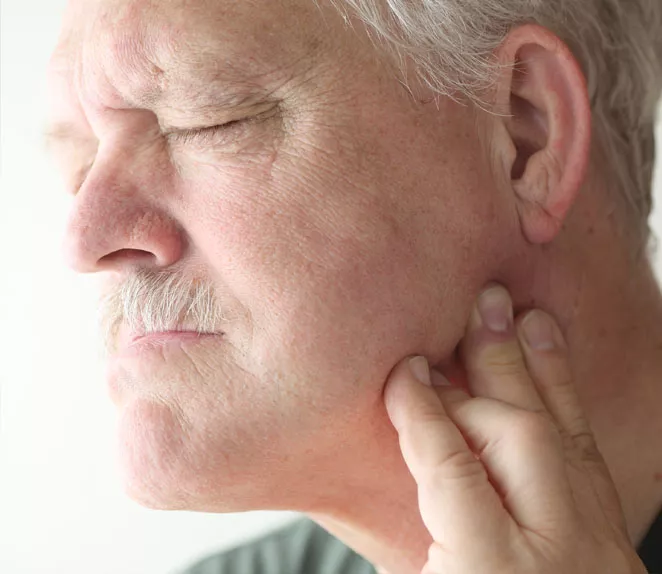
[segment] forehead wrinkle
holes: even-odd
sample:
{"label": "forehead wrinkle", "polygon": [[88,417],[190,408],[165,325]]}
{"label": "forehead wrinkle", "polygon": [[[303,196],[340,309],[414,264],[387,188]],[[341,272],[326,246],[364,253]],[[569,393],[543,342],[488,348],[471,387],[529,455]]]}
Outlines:
{"label": "forehead wrinkle", "polygon": [[[266,91],[265,85],[270,74],[254,73],[247,77],[247,71],[241,64],[220,59],[219,55],[191,49],[182,42],[172,39],[172,35],[148,33],[145,29],[124,30],[120,32],[114,30],[108,34],[104,40],[95,42],[95,53],[92,58],[101,60],[103,73],[96,75],[107,79],[107,83],[115,88],[116,96],[110,107],[123,107],[155,110],[161,108],[168,108],[184,112],[194,110],[203,112],[212,108],[230,108],[243,107],[262,100]],[[95,91],[99,93],[98,80],[85,87],[86,92]]]}
{"label": "forehead wrinkle", "polygon": [[158,35],[148,34],[143,19],[124,17],[115,22],[108,21],[119,17],[102,14],[96,24],[91,29],[95,39],[87,38],[81,50],[83,60],[80,81],[87,95],[93,99],[101,94],[109,95],[107,107],[133,107],[146,108],[158,101],[162,93],[167,90],[170,79],[165,68],[160,64],[160,60],[169,59],[174,50],[168,34]]}
{"label": "forehead wrinkle", "polygon": [[[276,97],[272,94],[301,75],[306,75],[328,39],[317,26],[312,28],[301,24],[309,19],[309,7],[289,6],[290,0],[283,0],[290,10],[284,23],[270,17],[261,18],[256,7],[253,15],[232,2],[216,0],[219,12],[198,9],[190,0],[105,0],[98,2],[80,1],[76,16],[70,19],[68,32],[65,36],[71,77],[77,98],[90,100],[98,112],[106,108],[138,108],[180,116],[194,112],[198,115],[209,115],[219,110],[242,108],[282,99],[283,90]],[[252,23],[245,30],[229,25],[238,9],[239,21]],[[84,115],[94,111],[82,105]],[[285,36],[288,42],[278,41]]]}

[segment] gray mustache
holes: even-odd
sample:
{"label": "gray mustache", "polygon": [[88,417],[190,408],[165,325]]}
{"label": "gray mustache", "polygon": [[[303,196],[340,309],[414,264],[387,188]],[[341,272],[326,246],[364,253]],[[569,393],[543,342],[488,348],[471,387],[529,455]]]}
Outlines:
{"label": "gray mustache", "polygon": [[222,325],[230,320],[222,311],[221,306],[210,281],[204,281],[188,278],[179,273],[141,269],[114,286],[102,296],[99,302],[100,323],[106,348],[111,351],[115,349],[117,335],[122,323],[126,324],[133,332],[144,333],[171,330],[183,325],[189,329],[201,332],[219,332]]}

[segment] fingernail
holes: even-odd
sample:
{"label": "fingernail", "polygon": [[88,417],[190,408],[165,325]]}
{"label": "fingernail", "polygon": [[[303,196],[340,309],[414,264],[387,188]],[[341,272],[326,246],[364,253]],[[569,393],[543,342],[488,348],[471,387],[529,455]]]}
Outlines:
{"label": "fingernail", "polygon": [[553,325],[550,318],[545,313],[535,310],[527,314],[522,324],[525,339],[530,347],[536,350],[551,350],[555,348]]}
{"label": "fingernail", "polygon": [[513,323],[513,308],[511,299],[506,289],[500,286],[495,286],[483,292],[479,297],[477,305],[481,317],[484,324],[491,330],[495,332],[502,333],[506,332]]}
{"label": "fingernail", "polygon": [[427,359],[422,356],[417,356],[409,360],[409,368],[412,374],[418,381],[427,386],[431,386],[429,365]]}
{"label": "fingernail", "polygon": [[431,376],[432,386],[452,386],[451,382],[441,373],[435,369],[431,369]]}

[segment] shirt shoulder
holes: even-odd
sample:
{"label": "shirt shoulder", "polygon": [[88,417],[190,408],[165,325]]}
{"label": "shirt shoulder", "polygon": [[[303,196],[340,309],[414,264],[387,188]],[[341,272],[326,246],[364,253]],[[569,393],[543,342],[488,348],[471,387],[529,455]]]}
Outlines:
{"label": "shirt shoulder", "polygon": [[650,527],[646,536],[637,549],[639,555],[646,567],[648,572],[656,574],[662,574],[662,509],[656,519]]}
{"label": "shirt shoulder", "polygon": [[300,519],[290,525],[255,540],[205,558],[178,574],[376,574],[374,567],[367,561],[310,519]]}

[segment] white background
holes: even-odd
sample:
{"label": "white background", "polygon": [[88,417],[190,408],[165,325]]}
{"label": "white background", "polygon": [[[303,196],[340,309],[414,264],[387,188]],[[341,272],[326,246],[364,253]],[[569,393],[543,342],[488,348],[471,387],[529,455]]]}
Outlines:
{"label": "white background", "polygon": [[[64,267],[59,244],[70,201],[41,145],[41,131],[45,117],[45,66],[57,37],[64,0],[2,0],[1,123],[2,178],[0,192],[0,551],[1,574],[167,574],[212,551],[294,516],[283,513],[256,513],[240,515],[209,515],[145,510],[127,499],[121,490],[113,459],[114,409],[106,395],[102,365],[99,359],[93,279],[78,277]],[[656,211],[654,229],[662,236],[662,212]],[[662,173],[657,173],[657,197],[662,196]],[[662,259],[658,256],[658,270],[662,272]]]}

